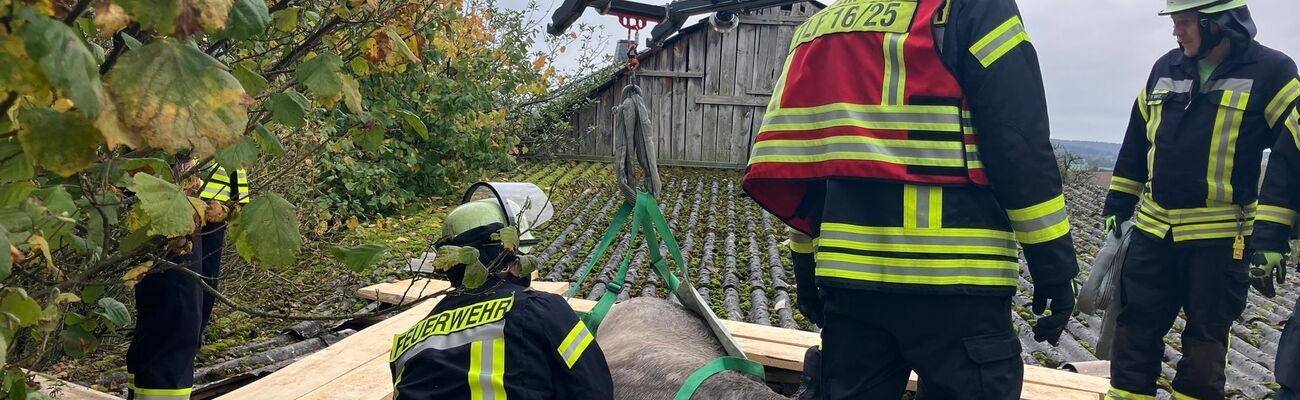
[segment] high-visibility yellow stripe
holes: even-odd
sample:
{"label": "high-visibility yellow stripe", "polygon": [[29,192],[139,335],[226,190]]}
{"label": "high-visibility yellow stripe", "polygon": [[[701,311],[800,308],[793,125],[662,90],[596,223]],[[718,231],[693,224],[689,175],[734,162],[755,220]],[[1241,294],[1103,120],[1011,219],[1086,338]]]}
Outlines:
{"label": "high-visibility yellow stripe", "polygon": [[1025,244],[1034,244],[1050,241],[1068,234],[1070,227],[1065,207],[1065,200],[1062,194],[1052,199],[1029,207],[1019,209],[1007,210],[1007,214],[1016,233],[1017,240]]}
{"label": "high-visibility yellow stripe", "polygon": [[820,227],[824,231],[834,231],[870,235],[917,236],[976,238],[981,238],[1011,240],[1015,239],[1014,232],[973,228],[955,228],[927,229],[896,227],[878,227],[862,226],[839,223],[826,222]]}
{"label": "high-visibility yellow stripe", "polygon": [[1297,216],[1297,211],[1289,209],[1284,207],[1268,205],[1260,205],[1255,216],[1257,220],[1267,221],[1281,224],[1288,227],[1292,226]]}
{"label": "high-visibility yellow stripe", "polygon": [[870,256],[820,251],[817,256],[817,261],[836,261],[887,266],[894,267],[972,269],[1005,269],[1013,267],[1018,268],[1018,263],[998,260],[968,259],[919,259]]}
{"label": "high-visibility yellow stripe", "polygon": [[1245,109],[1249,99],[1249,93],[1227,90],[1223,94],[1218,111],[1209,149],[1209,160],[1206,176],[1206,180],[1208,191],[1207,204],[1223,203],[1232,202],[1234,191],[1231,181],[1234,164],[1236,143],[1239,135]]}
{"label": "high-visibility yellow stripe", "polygon": [[1146,105],[1147,96],[1147,92],[1144,86],[1140,91],[1137,101],[1136,107],[1144,121],[1149,121],[1150,117],[1148,109]]}
{"label": "high-visibility yellow stripe", "polygon": [[970,47],[970,51],[981,63],[986,68],[990,66],[1021,43],[1031,42],[1019,16],[1014,16],[986,35]]}
{"label": "high-visibility yellow stripe", "polygon": [[849,240],[831,239],[822,239],[818,241],[819,246],[870,251],[909,253],[952,254],[979,255],[989,255],[1011,257],[1018,257],[1017,249],[1004,247],[990,246],[934,244],[902,244],[865,242]]}
{"label": "high-visibility yellow stripe", "polygon": [[1112,175],[1112,179],[1108,190],[1111,190],[1131,194],[1137,196],[1141,196],[1142,187],[1142,183],[1118,176]]}
{"label": "high-visibility yellow stripe", "polygon": [[136,388],[131,388],[135,399],[144,400],[188,400],[192,392],[192,388],[176,389],[155,389],[134,387]]}
{"label": "high-visibility yellow stripe", "polygon": [[946,167],[961,167],[965,164],[960,160],[915,158],[909,157],[896,157],[875,153],[845,152],[833,152],[815,155],[803,156],[781,156],[777,155],[765,156],[756,156],[751,159],[750,164],[771,162],[776,163],[812,163],[836,160],[869,161],[877,161],[919,166]]}
{"label": "high-visibility yellow stripe", "polygon": [[1281,119],[1288,106],[1296,103],[1297,99],[1300,99],[1300,80],[1293,78],[1280,90],[1268,104],[1265,109],[1266,117],[1270,127],[1275,126],[1277,122]]}
{"label": "high-visibility yellow stripe", "polygon": [[[1150,113],[1151,117],[1146,127],[1147,138],[1149,145],[1147,157],[1147,173],[1148,173],[1146,186],[1148,191],[1154,190],[1153,186],[1154,162],[1156,155],[1156,136],[1162,124],[1162,116],[1164,103],[1161,102],[1151,106]],[[1169,93],[1167,90],[1154,90],[1153,94]]]}
{"label": "high-visibility yellow stripe", "polygon": [[578,321],[559,346],[557,350],[566,363],[568,367],[572,368],[591,342],[594,337],[590,332],[582,321]]}
{"label": "high-visibility yellow stripe", "polygon": [[764,115],[765,119],[777,116],[802,115],[811,115],[843,110],[867,113],[888,114],[902,114],[915,115],[926,114],[942,116],[960,116],[960,108],[956,106],[936,105],[868,105],[848,103],[831,103],[819,106],[794,108],[783,108]]}
{"label": "high-visibility yellow stripe", "polygon": [[904,59],[904,45],[909,35],[908,33],[886,33],[883,40],[884,52],[884,73],[882,89],[882,104],[891,105],[901,105],[905,100],[904,96],[906,79],[906,69]]}
{"label": "high-visibility yellow stripe", "polygon": [[1172,391],[1172,395],[1173,399],[1178,400],[1200,400],[1196,398],[1195,397],[1178,392],[1175,390],[1176,391]]}
{"label": "high-visibility yellow stripe", "polygon": [[943,204],[943,188],[939,186],[931,186],[927,188],[930,190],[929,199],[929,211],[928,215],[929,219],[929,228],[942,228]]}
{"label": "high-visibility yellow stripe", "polygon": [[823,277],[904,284],[954,285],[1007,286],[1018,285],[1018,279],[987,277],[953,276],[943,277],[927,277],[871,273],[823,268],[819,267],[816,271],[815,276]]}
{"label": "high-visibility yellow stripe", "polygon": [[902,218],[904,227],[909,228],[917,228],[916,220],[918,204],[917,203],[917,186],[913,185],[904,185],[903,200],[903,214]]}
{"label": "high-visibility yellow stripe", "polygon": [[1154,400],[1157,398],[1152,395],[1143,395],[1134,393],[1117,388],[1111,387],[1106,395],[1106,400]]}
{"label": "high-visibility yellow stripe", "polygon": [[1295,142],[1297,148],[1300,149],[1300,106],[1297,106],[1292,112],[1285,123],[1285,125],[1291,133]]}
{"label": "high-visibility yellow stripe", "polygon": [[470,367],[467,376],[472,400],[503,400],[507,398],[504,388],[504,375],[505,363],[504,359],[505,347],[505,338],[498,338],[490,341],[476,341],[471,344]]}

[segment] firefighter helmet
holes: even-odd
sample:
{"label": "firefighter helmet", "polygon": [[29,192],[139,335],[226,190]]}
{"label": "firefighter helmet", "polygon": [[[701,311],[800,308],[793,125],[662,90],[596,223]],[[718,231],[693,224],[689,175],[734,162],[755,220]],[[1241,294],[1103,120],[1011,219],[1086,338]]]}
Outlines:
{"label": "firefighter helmet", "polygon": [[1167,0],[1167,6],[1159,15],[1167,15],[1185,11],[1197,11],[1203,14],[1212,14],[1221,12],[1246,6],[1247,0]]}

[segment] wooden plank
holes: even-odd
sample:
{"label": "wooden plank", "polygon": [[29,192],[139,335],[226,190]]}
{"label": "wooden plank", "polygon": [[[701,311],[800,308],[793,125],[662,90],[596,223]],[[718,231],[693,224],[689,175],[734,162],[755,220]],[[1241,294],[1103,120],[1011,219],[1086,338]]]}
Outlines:
{"label": "wooden plank", "polygon": [[[662,166],[688,167],[697,168],[706,168],[729,169],[733,170],[738,169],[736,164],[730,163],[684,160],[660,160],[658,164]],[[601,162],[613,162],[613,156],[566,155],[558,158],[566,160]]]}
{"label": "wooden plank", "polygon": [[[420,279],[412,280],[408,279],[385,283],[376,284],[361,288],[354,293],[355,297],[378,301],[388,304],[398,304],[407,299],[418,299],[450,287],[450,283],[442,280],[426,279]],[[534,281],[531,286],[535,289],[555,293],[566,293],[570,286],[569,282],[552,282]]]}
{"label": "wooden plank", "polygon": [[[704,96],[716,96],[720,94],[721,71],[723,35],[711,29],[702,30],[707,36],[708,41],[707,60],[704,83]],[[703,108],[704,112],[702,120],[703,142],[700,159],[703,161],[718,162],[717,142],[719,106],[706,104]]]}
{"label": "wooden plank", "polygon": [[[723,319],[723,324],[751,358],[770,367],[801,371],[805,349],[820,344],[820,336],[816,333],[779,328]],[[1036,400],[1079,399],[1099,400],[1109,387],[1109,383],[1106,379],[1036,366],[1025,366],[1023,399]],[[595,307],[597,302],[583,299],[569,299],[568,302],[575,312],[586,313]],[[913,375],[909,388],[915,390],[916,375]],[[391,290],[376,286],[375,291]]]}
{"label": "wooden plank", "polygon": [[[655,122],[655,134],[659,140],[656,149],[656,159],[673,159],[672,152],[673,133],[672,128],[673,113],[672,106],[672,87],[675,79],[657,79],[657,88],[653,93],[654,97],[653,102],[654,106],[651,110],[651,116]],[[675,55],[669,47],[664,49],[658,53],[656,63],[659,70],[670,70],[675,62]]]}
{"label": "wooden plank", "polygon": [[[682,78],[687,79],[704,79],[704,72],[692,72],[672,70],[660,70],[666,67],[660,65],[655,67],[655,70],[638,70],[636,74],[640,77]],[[664,49],[662,53],[668,53],[669,49]],[[673,59],[676,59],[675,53]]]}
{"label": "wooden plank", "polygon": [[[736,74],[734,78],[733,93],[738,97],[760,100],[763,107],[767,103],[766,99],[753,97],[746,93],[752,88],[752,78],[758,43],[757,26],[749,25],[740,25],[735,32],[737,37]],[[747,162],[748,146],[752,127],[753,107],[739,106],[733,108],[732,131],[729,137],[729,161],[738,165],[742,165]]]}
{"label": "wooden plank", "polygon": [[801,18],[782,16],[741,15],[740,25],[789,25],[794,26],[803,22],[807,18]]}
{"label": "wooden plank", "polygon": [[314,390],[299,398],[299,400],[322,400],[345,399],[370,400],[387,400],[392,398],[393,384],[392,374],[389,367],[389,351],[376,356],[329,383]]}
{"label": "wooden plank", "polygon": [[392,345],[393,336],[406,330],[428,314],[440,298],[435,298],[421,303],[397,315],[384,320],[304,358],[268,376],[223,396],[223,400],[256,399],[297,399],[343,376],[356,368],[388,352]]}
{"label": "wooden plank", "polygon": [[[686,142],[689,138],[686,131],[687,105],[686,107],[687,85],[688,79],[674,79],[672,87],[672,104],[673,116],[671,126],[673,141],[672,157],[666,158],[661,156],[660,159],[681,160],[686,160]],[[688,40],[678,40],[672,47],[674,54],[673,72],[692,73],[687,70],[688,60]],[[703,73],[699,72],[700,77],[703,78]]]}
{"label": "wooden plank", "polygon": [[766,107],[769,101],[767,98],[748,96],[701,96],[696,99],[697,104],[721,105],[732,106],[759,107]]}
{"label": "wooden plank", "polygon": [[[39,387],[38,391],[41,393],[56,399],[65,400],[122,400],[115,396],[59,379],[55,377],[42,373],[38,372],[34,374],[34,380]],[[22,372],[30,372],[27,369]]]}
{"label": "wooden plank", "polygon": [[[722,34],[722,43],[719,73],[719,90],[718,95],[727,96],[734,96],[738,65],[738,43],[741,36],[736,32]],[[734,115],[735,107],[730,105],[719,105],[717,118],[716,149],[715,161],[722,162],[732,162],[732,149],[731,142],[735,134]]]}
{"label": "wooden plank", "polygon": [[[688,80],[686,84],[685,118],[686,132],[686,147],[684,160],[695,161],[701,161],[703,145],[702,123],[704,105],[697,103],[698,97],[702,95],[704,82],[708,79],[706,75],[705,79],[696,79]],[[687,71],[704,73],[706,64],[708,43],[706,29],[704,32],[698,31],[692,34],[687,40]]]}
{"label": "wooden plank", "polygon": [[780,66],[776,64],[776,54],[783,53],[788,44],[784,44],[776,42],[776,27],[770,26],[763,26],[758,28],[757,47],[757,54],[754,67],[750,78],[751,84],[749,94],[768,93],[769,97],[773,90],[773,84],[779,71]]}

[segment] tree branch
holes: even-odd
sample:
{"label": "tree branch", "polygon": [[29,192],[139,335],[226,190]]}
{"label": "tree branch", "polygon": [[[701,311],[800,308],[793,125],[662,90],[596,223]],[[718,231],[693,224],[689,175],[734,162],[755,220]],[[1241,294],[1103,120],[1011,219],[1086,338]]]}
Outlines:
{"label": "tree branch", "polygon": [[254,316],[277,319],[301,321],[333,321],[377,317],[406,310],[426,299],[443,295],[454,289],[450,288],[424,296],[417,300],[406,304],[396,306],[386,310],[367,313],[359,313],[339,315],[302,315],[273,313],[238,304],[211,286],[205,281],[209,278],[178,264],[168,262],[164,260],[159,260],[169,269],[178,270],[190,276],[208,293],[218,301],[236,310]]}
{"label": "tree branch", "polygon": [[[285,69],[289,64],[298,59],[315,47],[322,37],[341,22],[341,18],[335,16],[321,26],[304,40],[300,45],[280,59],[266,70],[271,71],[277,71]],[[267,74],[268,79],[272,78],[275,74]]]}
{"label": "tree branch", "polygon": [[90,6],[91,0],[79,0],[64,19],[63,22],[70,27]]}

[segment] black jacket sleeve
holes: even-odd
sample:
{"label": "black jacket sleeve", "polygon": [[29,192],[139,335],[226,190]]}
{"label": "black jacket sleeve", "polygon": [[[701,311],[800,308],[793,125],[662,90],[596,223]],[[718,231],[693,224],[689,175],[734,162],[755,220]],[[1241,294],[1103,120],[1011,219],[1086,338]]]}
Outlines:
{"label": "black jacket sleeve", "polygon": [[1113,169],[1112,177],[1101,215],[1108,217],[1115,216],[1120,222],[1131,218],[1147,180],[1148,174],[1147,158],[1150,146],[1146,133],[1149,117],[1146,104],[1147,92],[1145,86],[1133,105],[1128,125],[1116,163]]}
{"label": "black jacket sleeve", "polygon": [[952,14],[946,32],[945,58],[956,65],[957,76],[968,98],[979,154],[998,201],[1007,212],[1036,284],[1061,284],[1076,278],[1078,268],[1066,214],[1060,173],[1050,141],[1048,113],[1042,76],[1036,53],[1013,0],[953,1]]}
{"label": "black jacket sleeve", "polygon": [[529,299],[530,315],[535,316],[529,324],[528,329],[535,329],[538,336],[546,339],[548,348],[552,348],[550,360],[548,364],[554,384],[555,398],[566,399],[594,399],[605,400],[613,398],[612,377],[604,356],[594,337],[563,298],[553,294],[532,292]]}
{"label": "black jacket sleeve", "polygon": [[1293,105],[1283,117],[1277,127],[1283,130],[1272,149],[1261,193],[1252,242],[1252,247],[1257,250],[1287,253],[1288,241],[1300,210],[1300,105]]}

